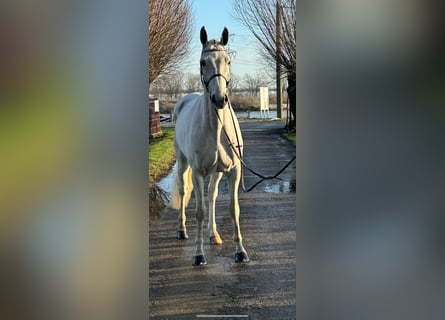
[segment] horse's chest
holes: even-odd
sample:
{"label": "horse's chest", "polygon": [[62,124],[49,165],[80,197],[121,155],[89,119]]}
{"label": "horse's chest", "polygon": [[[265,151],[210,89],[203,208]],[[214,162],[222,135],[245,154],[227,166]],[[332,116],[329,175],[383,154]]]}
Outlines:
{"label": "horse's chest", "polygon": [[233,167],[233,162],[231,158],[230,158],[225,150],[221,148],[218,148],[206,153],[202,155],[201,162],[206,169],[207,172],[211,172],[215,171],[220,172],[225,172],[230,171]]}

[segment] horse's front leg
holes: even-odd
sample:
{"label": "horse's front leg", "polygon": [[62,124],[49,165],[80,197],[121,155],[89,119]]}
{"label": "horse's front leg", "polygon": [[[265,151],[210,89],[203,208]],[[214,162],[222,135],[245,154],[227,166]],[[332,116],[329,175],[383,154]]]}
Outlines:
{"label": "horse's front leg", "polygon": [[209,220],[208,225],[210,240],[210,244],[218,245],[223,243],[217,229],[215,214],[215,205],[216,199],[218,195],[218,186],[223,174],[222,172],[217,172],[212,174],[210,178],[208,190],[209,204]]}
{"label": "horse's front leg", "polygon": [[241,170],[240,165],[231,171],[228,175],[228,183],[230,199],[229,211],[233,222],[234,228],[233,239],[236,245],[235,258],[236,263],[249,261],[249,258],[245,249],[242,242],[242,236],[240,230],[239,217],[240,213],[238,199],[238,191],[241,175]]}
{"label": "horse's front leg", "polygon": [[206,209],[204,194],[204,177],[199,171],[194,169],[192,175],[194,190],[196,201],[196,209],[197,229],[197,233],[195,242],[196,244],[196,248],[195,255],[193,259],[193,265],[198,266],[207,264],[204,253],[203,246],[203,231],[204,213]]}

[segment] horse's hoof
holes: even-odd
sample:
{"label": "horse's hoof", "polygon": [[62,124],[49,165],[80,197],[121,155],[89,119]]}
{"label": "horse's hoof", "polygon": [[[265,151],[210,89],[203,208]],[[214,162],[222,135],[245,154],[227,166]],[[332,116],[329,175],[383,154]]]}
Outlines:
{"label": "horse's hoof", "polygon": [[192,261],[193,266],[199,266],[206,265],[207,263],[207,262],[204,255],[198,255],[193,257],[193,263]]}
{"label": "horse's hoof", "polygon": [[213,245],[221,245],[222,243],[222,241],[220,237],[211,236],[210,239],[210,244]]}
{"label": "horse's hoof", "polygon": [[181,240],[188,239],[189,237],[186,231],[184,229],[183,231],[181,230],[179,231],[177,231],[177,239]]}
{"label": "horse's hoof", "polygon": [[235,261],[236,263],[247,262],[249,261],[249,258],[246,252],[240,252],[235,254]]}

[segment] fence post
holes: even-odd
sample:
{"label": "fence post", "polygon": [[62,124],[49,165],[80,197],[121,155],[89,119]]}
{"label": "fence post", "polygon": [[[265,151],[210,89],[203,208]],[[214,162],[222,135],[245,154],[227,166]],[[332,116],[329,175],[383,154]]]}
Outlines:
{"label": "fence post", "polygon": [[149,100],[149,138],[155,138],[161,136],[162,134],[160,123],[159,101],[158,99],[152,99],[154,100]]}

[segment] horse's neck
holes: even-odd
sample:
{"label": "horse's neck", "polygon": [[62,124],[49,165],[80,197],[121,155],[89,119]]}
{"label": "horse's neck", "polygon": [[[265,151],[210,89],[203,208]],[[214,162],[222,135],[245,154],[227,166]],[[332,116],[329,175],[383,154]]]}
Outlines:
{"label": "horse's neck", "polygon": [[204,115],[203,120],[203,124],[209,127],[211,136],[214,136],[217,141],[218,142],[225,119],[225,114],[227,108],[222,109],[218,109],[212,104],[208,95],[204,94],[203,96]]}
{"label": "horse's neck", "polygon": [[[242,139],[241,135],[236,133],[237,129],[235,123],[237,123],[236,118],[234,120],[232,112],[227,105],[222,109],[217,109],[211,102],[207,95],[203,95],[203,99],[208,99],[204,103],[204,109],[207,110],[201,114],[204,114],[203,121],[207,121],[206,125],[208,129],[208,134],[213,137],[214,141],[215,141],[219,156],[219,160],[226,166],[231,166],[234,162],[232,161],[237,161],[235,155],[229,145],[236,141],[236,145],[239,149],[240,154],[242,155]],[[231,141],[231,137],[235,131],[236,140]],[[224,129],[224,135],[222,132]]]}

